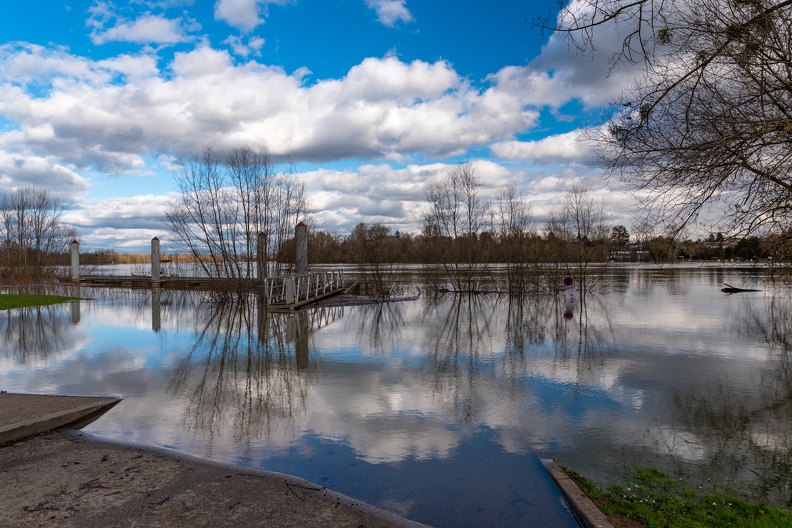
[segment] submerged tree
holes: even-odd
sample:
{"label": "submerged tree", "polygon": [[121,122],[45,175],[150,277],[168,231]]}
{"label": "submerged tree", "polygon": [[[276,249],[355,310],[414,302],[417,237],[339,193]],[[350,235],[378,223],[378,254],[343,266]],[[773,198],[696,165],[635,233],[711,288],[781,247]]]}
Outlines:
{"label": "submerged tree", "polygon": [[[232,150],[225,160],[221,160],[211,147],[183,162],[181,172],[174,178],[181,196],[169,204],[166,215],[168,228],[181,248],[194,256],[203,270],[209,277],[232,279],[241,287],[246,279],[254,278],[256,272],[255,259],[257,237],[259,233],[267,233],[267,254],[273,254],[291,234],[297,222],[304,219],[307,212],[304,187],[293,174],[277,173],[273,168],[267,153],[256,153],[249,147],[243,146]],[[284,265],[276,262],[276,267]]]}
{"label": "submerged tree", "polygon": [[590,272],[590,264],[607,261],[609,234],[605,218],[604,201],[596,199],[585,189],[575,185],[570,192],[566,193],[561,211],[550,215],[546,229],[552,252],[550,263],[556,268],[567,268],[563,271],[574,273],[582,288],[589,288],[595,285],[599,276]]}
{"label": "submerged tree", "polygon": [[63,222],[62,218],[64,207],[59,198],[42,189],[26,187],[12,192],[0,193],[0,244],[2,244],[2,254],[0,261],[3,276],[11,279],[23,280],[43,277],[51,271],[55,256],[63,254],[69,243],[76,235],[75,230]]}
{"label": "submerged tree", "polygon": [[530,206],[514,187],[508,186],[500,190],[496,199],[494,210],[496,232],[500,250],[500,260],[505,263],[507,275],[507,292],[512,293],[524,293],[529,290],[538,289],[536,269],[536,265],[539,254],[536,246],[537,238],[533,223],[532,215]]}
{"label": "submerged tree", "polygon": [[361,267],[366,276],[368,283],[372,286],[374,295],[381,297],[388,297],[395,292],[396,285],[394,279],[393,266],[396,259],[396,246],[397,240],[390,233],[390,228],[381,224],[371,224],[359,223],[346,240],[347,245],[351,247],[354,261]]}
{"label": "submerged tree", "polygon": [[632,62],[642,66],[642,75],[616,106],[608,125],[598,130],[605,147],[602,152],[610,170],[647,197],[643,203],[662,219],[681,228],[695,221],[702,213],[717,214],[725,223],[724,232],[748,234],[763,229],[789,242],[792,224],[792,48],[792,0],[763,0],[584,0],[570,3],[560,10],[556,30],[565,32],[578,47],[594,50],[600,30],[612,36],[614,27],[624,38],[613,67]]}
{"label": "submerged tree", "polygon": [[470,161],[456,166],[440,180],[429,185],[425,193],[428,207],[423,216],[423,230],[435,243],[434,249],[444,255],[442,262],[446,269],[453,288],[457,291],[472,292],[477,290],[480,284],[481,266],[488,261],[487,256],[479,243],[479,237],[487,219],[490,206],[480,195],[483,186],[475,167]]}

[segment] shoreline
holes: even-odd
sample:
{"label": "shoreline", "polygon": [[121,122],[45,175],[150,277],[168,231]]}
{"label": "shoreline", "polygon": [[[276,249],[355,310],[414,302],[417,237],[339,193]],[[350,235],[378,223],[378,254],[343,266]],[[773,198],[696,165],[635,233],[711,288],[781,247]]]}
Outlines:
{"label": "shoreline", "polygon": [[[253,469],[199,458],[177,451],[104,438],[78,430],[98,418],[122,400],[108,397],[33,395],[1,392],[0,400],[0,486],[4,491],[4,507],[0,512],[0,525],[13,527],[42,526],[176,526],[215,526],[230,523],[245,526],[284,526],[418,528],[426,526],[295,476],[271,471]],[[607,520],[556,464],[549,462],[545,466],[583,527],[609,527]]]}
{"label": "shoreline", "polygon": [[60,430],[40,434],[0,446],[0,486],[3,490],[3,507],[0,511],[0,525],[12,527],[43,526],[75,527],[134,526],[237,526],[312,527],[421,528],[425,526],[294,476],[217,463],[166,450],[111,441],[75,430]]}

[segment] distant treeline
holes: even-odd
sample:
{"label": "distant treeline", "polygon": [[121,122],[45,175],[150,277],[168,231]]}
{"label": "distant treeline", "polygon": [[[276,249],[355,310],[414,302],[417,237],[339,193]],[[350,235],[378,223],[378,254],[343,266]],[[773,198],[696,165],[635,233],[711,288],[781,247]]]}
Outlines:
{"label": "distant treeline", "polygon": [[[554,276],[560,267],[575,272],[576,277],[586,277],[589,264],[611,261],[671,263],[683,260],[763,260],[788,262],[791,233],[771,236],[725,237],[720,232],[695,241],[684,238],[684,227],[650,225],[645,222],[633,224],[631,234],[625,226],[608,224],[604,200],[591,195],[585,189],[573,186],[542,226],[534,225],[530,203],[512,187],[503,187],[494,199],[482,199],[483,186],[474,166],[465,162],[425,188],[426,203],[418,219],[419,233],[394,232],[388,225],[359,223],[346,237],[310,228],[315,223],[306,202],[304,186],[290,173],[273,171],[266,154],[256,154],[246,147],[233,150],[223,162],[210,149],[186,162],[178,180],[182,196],[168,207],[165,225],[173,252],[161,254],[164,259],[182,263],[198,263],[207,276],[236,280],[240,289],[255,275],[259,233],[263,233],[267,256],[277,275],[294,270],[294,228],[298,221],[308,225],[308,259],[311,264],[354,263],[364,267],[381,280],[384,294],[389,290],[386,280],[390,264],[442,264],[453,290],[465,292],[479,291],[474,279],[483,267],[497,262],[508,265],[508,292],[519,292],[537,288],[525,277]],[[25,188],[0,194],[0,279],[4,284],[52,279],[60,266],[69,266],[69,243],[76,238],[76,231],[61,220],[64,206],[44,189]],[[80,265],[150,263],[149,253],[122,253],[113,248],[81,252]]]}
{"label": "distant treeline", "polygon": [[[324,231],[308,232],[309,261],[314,264],[333,264],[356,263],[367,260],[364,256],[368,251],[376,251],[383,262],[407,264],[443,264],[449,255],[442,251],[442,241],[419,234],[394,232],[385,225],[360,223],[350,235],[344,236]],[[668,237],[657,236],[640,243],[634,242],[619,244],[611,237],[593,244],[598,247],[596,261],[602,262],[615,260],[624,261],[665,263],[682,260],[762,260],[773,255],[769,240],[759,237],[750,237],[743,239],[714,239],[675,241]],[[466,241],[479,252],[486,263],[509,263],[514,257],[513,241],[487,232]],[[151,253],[121,253],[113,249],[99,249],[81,253],[80,262],[84,265],[115,264],[147,264],[151,262]],[[529,252],[536,261],[553,261],[557,252],[553,238],[531,233],[526,239]],[[293,239],[288,239],[275,254],[268,255],[268,259],[286,263],[293,261],[294,246]],[[163,251],[161,258],[175,262],[190,263],[197,260],[192,254],[170,254]],[[68,252],[49,257],[52,263],[68,265]],[[252,261],[256,255],[249,255]]]}

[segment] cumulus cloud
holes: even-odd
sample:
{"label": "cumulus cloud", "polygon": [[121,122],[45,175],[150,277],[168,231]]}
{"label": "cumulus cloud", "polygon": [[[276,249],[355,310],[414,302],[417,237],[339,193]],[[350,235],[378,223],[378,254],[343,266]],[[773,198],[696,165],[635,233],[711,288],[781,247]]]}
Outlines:
{"label": "cumulus cloud", "polygon": [[12,191],[24,187],[33,187],[45,189],[49,192],[57,195],[65,202],[72,202],[89,187],[88,181],[75,171],[50,159],[33,155],[5,152],[0,147],[0,186],[3,190]]}
{"label": "cumulus cloud", "polygon": [[[515,184],[527,195],[559,196],[571,181],[590,178],[589,189],[599,177],[592,148],[579,142],[577,131],[533,141],[517,141],[517,136],[536,129],[543,115],[569,113],[570,102],[578,100],[581,112],[588,112],[619,96],[634,72],[628,67],[603,74],[620,42],[618,35],[604,32],[595,56],[574,54],[560,37],[553,35],[537,58],[523,66],[506,65],[488,76],[484,85],[475,85],[445,60],[404,62],[397,57],[365,58],[338,78],[308,79],[305,67],[291,72],[247,58],[259,55],[265,40],[250,32],[265,21],[269,4],[286,5],[289,0],[216,0],[214,16],[240,31],[226,38],[221,50],[202,40],[192,49],[161,57],[150,50],[93,61],[64,49],[16,43],[0,45],[0,113],[6,124],[0,131],[0,181],[6,186],[41,181],[50,173],[64,192],[79,195],[89,184],[79,173],[89,168],[117,175],[140,172],[157,159],[168,165],[211,144],[219,153],[242,144],[269,152],[274,161],[319,162],[362,160],[360,167],[337,171],[316,171],[303,174],[314,209],[322,211],[323,228],[347,234],[357,222],[380,222],[403,231],[414,231],[426,181],[440,177],[451,166],[433,162],[487,148],[504,162],[529,161],[518,169],[491,162],[477,162],[488,196],[500,185]],[[97,2],[90,10],[89,28],[95,43],[117,41],[138,43],[171,44],[191,39],[196,28],[192,19],[147,13],[124,19],[108,2]],[[120,203],[96,205],[96,212],[79,211],[74,219],[85,229],[109,229],[130,236],[138,225],[141,233],[153,226],[154,219],[126,216],[120,224],[112,219],[116,211],[131,211],[141,204],[132,199],[129,208]],[[365,0],[385,26],[414,20],[404,0]],[[190,0],[168,0],[144,5],[164,12],[176,5],[188,5]],[[565,170],[546,166],[560,163]],[[147,231],[137,239],[151,239]],[[380,162],[396,161],[401,167]]]}
{"label": "cumulus cloud", "polygon": [[[128,19],[118,14],[111,3],[99,1],[88,8],[89,18],[85,24],[92,29],[89,36],[94,44],[100,45],[110,42],[127,42],[141,44],[171,45],[192,40],[189,33],[200,29],[200,25],[195,20],[182,17],[168,18],[163,15],[156,15],[149,12],[140,14],[134,19]],[[165,8],[172,7],[167,3],[159,7]]]}
{"label": "cumulus cloud", "polygon": [[[405,63],[394,57],[364,59],[342,78],[322,80],[308,86],[303,82],[304,69],[290,75],[279,68],[252,62],[237,64],[229,53],[204,44],[191,51],[175,53],[168,76],[157,72],[155,59],[146,55],[96,63],[61,52],[31,46],[5,47],[4,63],[10,64],[0,74],[0,113],[11,117],[20,125],[15,134],[3,136],[4,142],[52,154],[78,166],[90,164],[116,173],[140,167],[145,156],[155,153],[190,155],[209,143],[220,151],[244,143],[259,149],[267,148],[274,157],[321,161],[358,157],[375,159],[420,152],[441,156],[464,153],[468,148],[506,139],[534,124],[539,113],[525,108],[524,90],[494,83],[483,92],[465,82],[446,61]],[[44,72],[50,79],[49,90],[42,94],[32,86]],[[26,76],[30,79],[30,87],[18,81]]]}
{"label": "cumulus cloud", "polygon": [[425,185],[450,170],[450,165],[439,163],[426,165],[412,165],[399,169],[386,165],[367,164],[349,171],[319,170],[300,174],[301,181],[305,182],[312,209],[322,212],[317,216],[324,229],[333,232],[348,233],[360,222],[385,224],[393,230],[414,231],[419,210],[423,205]]}
{"label": "cumulus cloud", "polygon": [[182,27],[180,20],[151,15],[145,15],[133,21],[121,21],[112,27],[93,30],[90,36],[93,43],[99,45],[112,41],[129,42],[144,44],[150,43],[171,45],[189,40]]}
{"label": "cumulus cloud", "polygon": [[229,25],[238,29],[244,33],[248,33],[258,26],[262,24],[267,14],[267,8],[269,4],[285,5],[290,0],[217,0],[215,7],[215,19],[224,21]]}
{"label": "cumulus cloud", "polygon": [[242,37],[235,35],[232,35],[222,42],[228,45],[236,55],[243,57],[247,57],[252,54],[257,56],[261,54],[261,49],[266,41],[262,38],[258,37],[252,37],[246,40]]}
{"label": "cumulus cloud", "polygon": [[512,160],[521,160],[532,161],[536,163],[552,163],[569,164],[596,165],[598,160],[596,154],[596,144],[586,137],[580,129],[568,133],[549,136],[537,141],[510,141],[494,143],[491,147],[492,152],[501,159]]}
{"label": "cumulus cloud", "polygon": [[612,60],[622,49],[623,36],[613,22],[599,27],[596,36],[596,50],[592,52],[579,51],[570,44],[564,35],[554,33],[542,48],[542,52],[524,68],[519,68],[517,72],[529,78],[534,101],[556,108],[572,100],[578,100],[583,104],[585,109],[594,109],[608,104],[621,95],[625,88],[631,86],[636,76],[640,75],[642,63],[623,62],[615,69]]}
{"label": "cumulus cloud", "polygon": [[107,248],[123,251],[145,251],[149,246],[151,239],[155,236],[162,238],[166,235],[164,217],[171,195],[142,194],[135,196],[111,198],[93,201],[83,201],[63,216],[64,222],[76,228],[82,245],[88,249]]}
{"label": "cumulus cloud", "polygon": [[366,0],[367,7],[374,9],[377,14],[379,22],[386,26],[392,27],[398,22],[409,22],[414,20],[413,16],[406,6],[406,0]]}

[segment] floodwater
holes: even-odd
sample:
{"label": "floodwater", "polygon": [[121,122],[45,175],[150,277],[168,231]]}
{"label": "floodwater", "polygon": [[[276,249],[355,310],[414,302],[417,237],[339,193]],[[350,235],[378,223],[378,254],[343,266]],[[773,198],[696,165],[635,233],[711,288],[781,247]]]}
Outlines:
{"label": "floodwater", "polygon": [[[84,289],[79,294],[92,300],[0,312],[0,389],[15,392],[116,395],[125,400],[85,430],[105,438],[160,447],[223,462],[293,474],[418,521],[438,526],[575,526],[542,466],[541,458],[550,458],[606,485],[635,466],[652,466],[674,472],[694,485],[718,482],[749,498],[789,502],[792,476],[792,301],[787,288],[770,283],[758,269],[682,267],[610,267],[598,291],[567,300],[563,295],[514,298],[496,295],[444,295],[383,304],[309,309],[295,315],[267,314],[257,303],[217,306],[198,293]],[[762,290],[729,295],[721,291],[722,282]]]}

